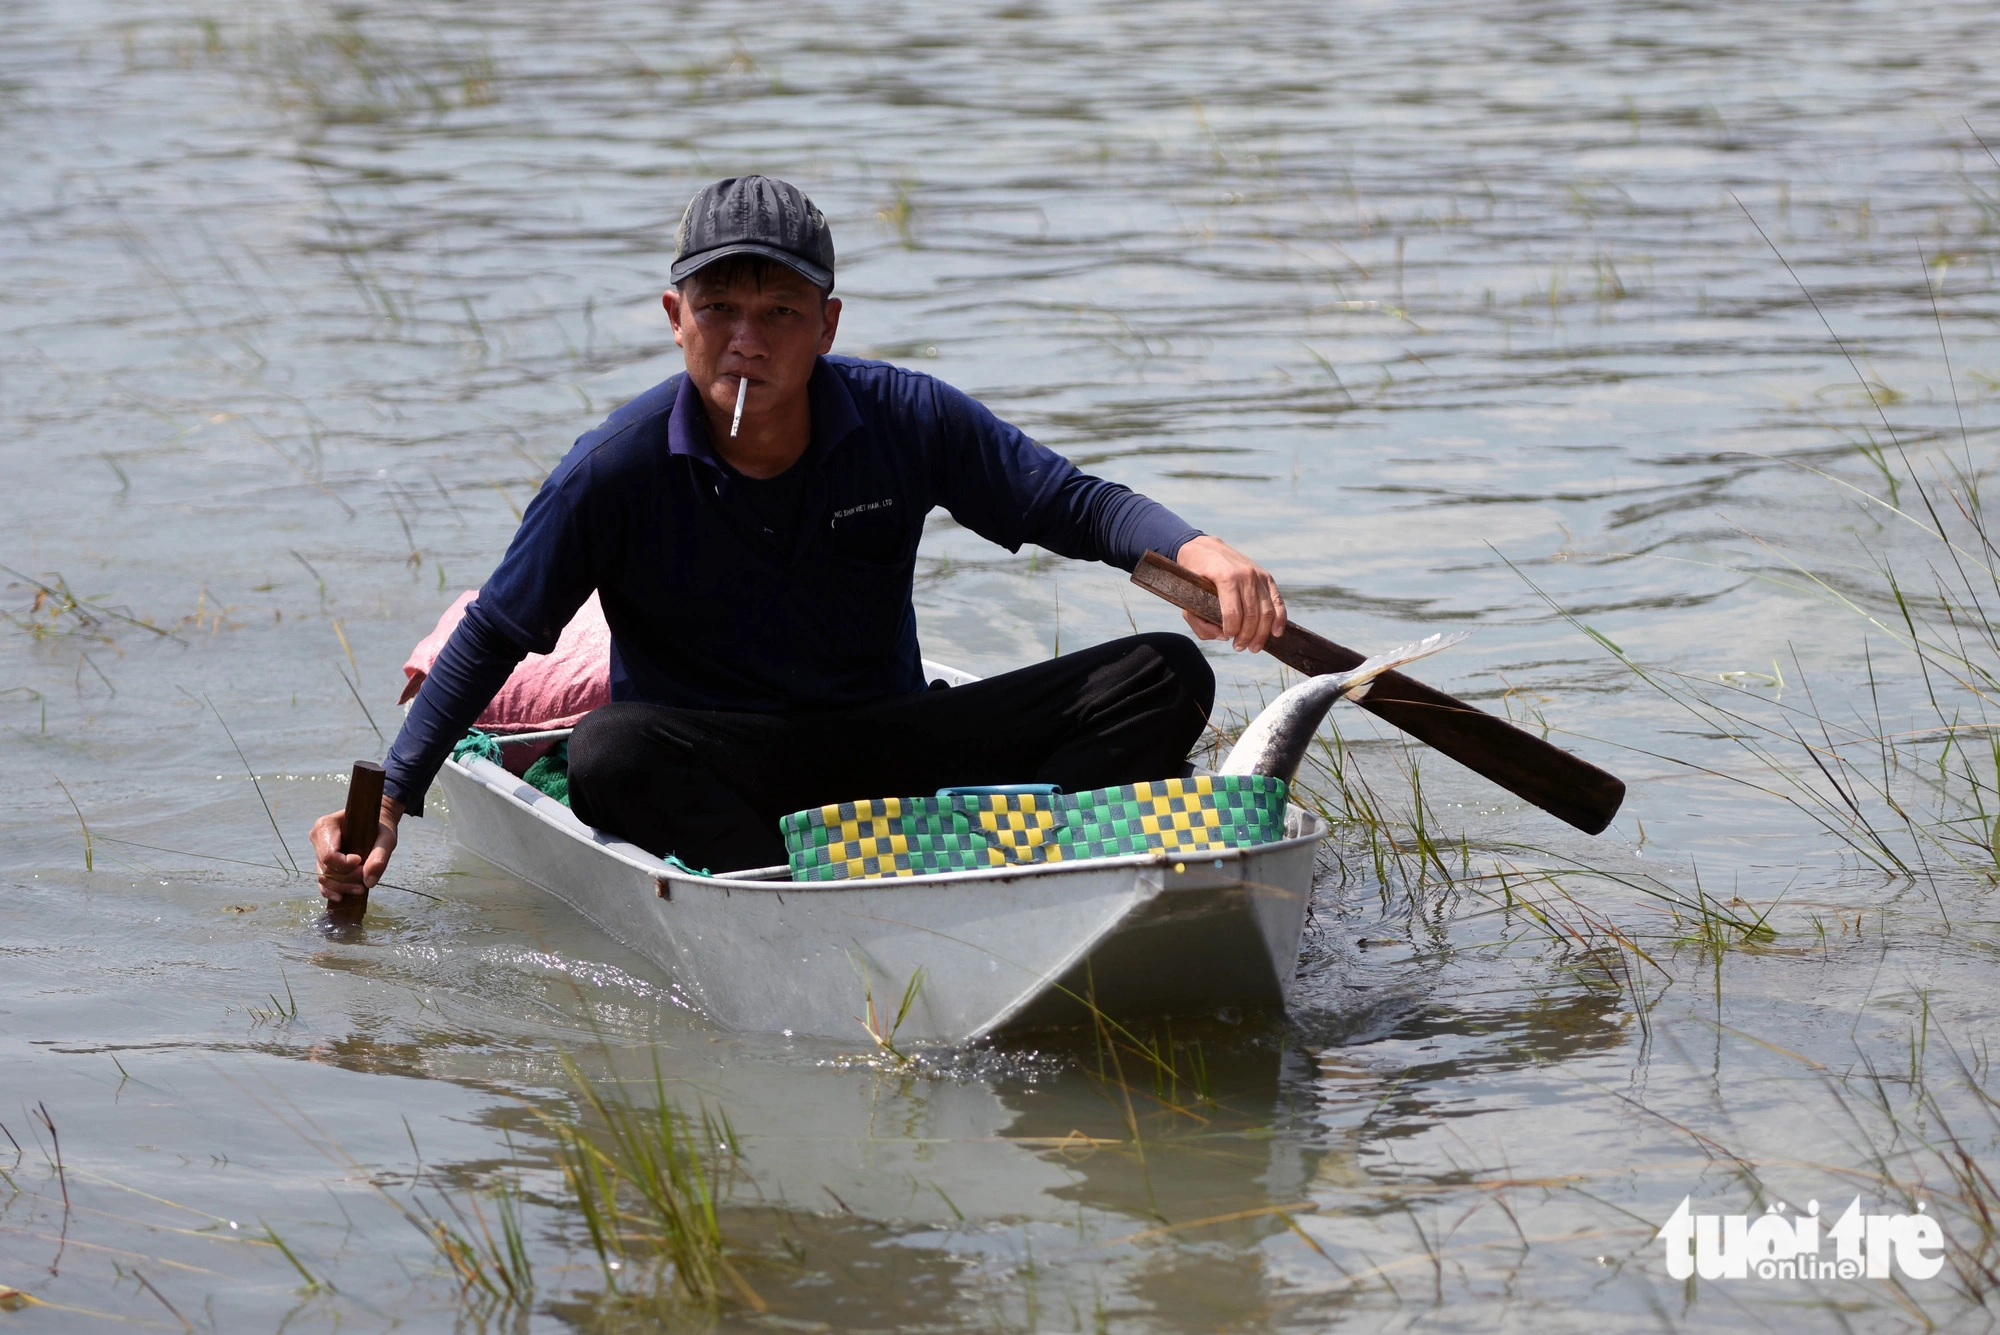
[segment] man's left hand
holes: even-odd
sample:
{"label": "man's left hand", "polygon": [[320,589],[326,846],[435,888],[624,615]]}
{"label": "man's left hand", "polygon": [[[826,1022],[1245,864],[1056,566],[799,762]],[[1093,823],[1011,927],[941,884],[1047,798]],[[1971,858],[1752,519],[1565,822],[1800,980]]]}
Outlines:
{"label": "man's left hand", "polygon": [[1215,582],[1224,620],[1221,627],[1188,613],[1183,614],[1193,632],[1202,640],[1230,639],[1237,651],[1261,651],[1269,639],[1282,636],[1287,625],[1286,609],[1273,576],[1247,557],[1214,536],[1201,536],[1184,544],[1177,555],[1177,563]]}

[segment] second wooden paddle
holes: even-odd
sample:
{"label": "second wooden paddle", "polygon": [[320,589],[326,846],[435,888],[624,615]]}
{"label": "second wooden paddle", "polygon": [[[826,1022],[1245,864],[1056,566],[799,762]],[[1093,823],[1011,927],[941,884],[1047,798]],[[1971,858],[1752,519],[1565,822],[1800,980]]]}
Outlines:
{"label": "second wooden paddle", "polygon": [[[1626,787],[1619,778],[1503,720],[1394,671],[1379,677],[1359,705],[1527,801],[1593,836],[1607,827],[1622,803]],[[1133,583],[1218,626],[1223,616],[1213,582],[1150,550],[1132,573]],[[1366,657],[1291,623],[1283,636],[1268,640],[1263,650],[1303,674],[1318,675],[1349,670]]]}
{"label": "second wooden paddle", "polygon": [[[349,793],[344,815],[340,852],[365,858],[374,848],[380,829],[380,810],[385,782],[385,771],[380,763],[364,760],[353,763]],[[357,921],[364,916],[367,908],[368,889],[358,884],[354,889],[343,891],[340,899],[329,903],[328,915],[338,920]]]}

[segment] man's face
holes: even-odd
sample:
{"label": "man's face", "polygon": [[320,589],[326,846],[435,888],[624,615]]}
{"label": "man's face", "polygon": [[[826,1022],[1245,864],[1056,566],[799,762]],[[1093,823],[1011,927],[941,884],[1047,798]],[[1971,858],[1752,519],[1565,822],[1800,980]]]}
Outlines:
{"label": "man's face", "polygon": [[817,356],[830,351],[834,341],[841,305],[800,276],[785,270],[781,275],[767,275],[761,286],[748,278],[724,285],[693,275],[682,292],[670,289],[662,297],[689,376],[714,411],[733,415],[740,378],[749,380],[745,417],[775,412],[801,402]]}

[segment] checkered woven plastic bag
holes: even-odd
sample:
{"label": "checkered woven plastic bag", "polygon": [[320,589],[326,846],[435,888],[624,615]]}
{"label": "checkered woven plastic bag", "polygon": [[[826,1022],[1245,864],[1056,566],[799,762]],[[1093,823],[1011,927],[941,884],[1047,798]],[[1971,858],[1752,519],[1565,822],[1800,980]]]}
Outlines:
{"label": "checkered woven plastic bag", "polygon": [[935,797],[872,799],[831,805],[788,815],[781,822],[794,881],[823,881],[977,870],[1164,851],[1194,854],[1282,840],[1287,793],[1284,781],[1268,776],[1200,776],[1155,781],[1078,793],[949,793]]}

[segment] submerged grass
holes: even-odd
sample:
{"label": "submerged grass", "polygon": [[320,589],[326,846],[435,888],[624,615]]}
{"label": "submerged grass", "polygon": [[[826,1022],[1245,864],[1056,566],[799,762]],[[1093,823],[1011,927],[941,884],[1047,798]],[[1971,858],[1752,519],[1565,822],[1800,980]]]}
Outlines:
{"label": "submerged grass", "polygon": [[[398,15],[399,22],[344,10],[311,25],[251,18],[226,21],[202,15],[166,45],[175,63],[219,65],[255,78],[275,106],[326,123],[368,123],[414,117],[441,117],[453,111],[489,106],[498,98],[499,75],[492,52],[417,16]],[[128,59],[141,64],[146,56],[128,45]]]}
{"label": "submerged grass", "polygon": [[614,1077],[594,1081],[566,1056],[563,1061],[588,1122],[544,1118],[557,1143],[557,1155],[567,1191],[600,1263],[610,1296],[616,1301],[655,1304],[677,1300],[710,1309],[729,1296],[760,1312],[766,1306],[730,1257],[718,1211],[733,1189],[743,1155],[727,1115],[704,1107],[689,1115],[671,1098],[655,1054],[649,1101],[636,1100],[625,1084]]}
{"label": "submerged grass", "polygon": [[94,870],[94,847],[90,830],[81,810],[66,785],[59,779],[54,780],[75,813],[79,829],[84,841],[84,864],[86,871]]}
{"label": "submerged grass", "polygon": [[280,1025],[294,1023],[299,1017],[299,1006],[288,978],[280,968],[281,981],[287,996],[282,1001],[273,993],[267,994],[272,1006],[267,1008],[253,1006],[246,1009],[253,1020],[253,1026],[264,1024]]}
{"label": "submerged grass", "polygon": [[[1886,411],[1889,403],[1828,324],[1827,329],[1860,382],[1880,428],[1842,434],[1880,481],[1883,496],[1797,459],[1774,460],[1824,480],[1884,528],[1886,543],[1856,536],[1853,554],[1808,553],[1740,529],[1769,564],[1724,568],[1819,599],[1854,622],[1860,637],[1862,706],[1836,710],[1822,700],[1822,677],[1793,651],[1768,674],[1737,671],[1708,676],[1645,664],[1563,604],[1516,564],[1501,558],[1561,618],[1611,657],[1635,682],[1689,715],[1697,732],[1734,750],[1734,757],[1675,755],[1629,747],[1630,752],[1783,804],[1844,853],[1851,869],[1925,892],[1946,932],[1953,927],[1946,886],[2000,886],[2000,693],[2000,533],[1984,506],[1986,476],[1960,409],[1957,455],[1947,447],[1917,457]],[[1371,869],[1387,911],[1411,914],[1452,895],[1475,894],[1509,915],[1521,915],[1550,941],[1619,956],[1614,972],[1628,977],[1635,961],[1666,975],[1670,955],[1690,949],[1712,961],[1727,949],[1769,946],[1797,923],[1775,919],[1782,893],[1760,906],[1709,892],[1693,863],[1678,873],[1621,871],[1549,849],[1444,838],[1412,746],[1351,741],[1333,730],[1308,757],[1295,796],[1330,822],[1352,857]],[[1590,881],[1634,891],[1659,916],[1642,928],[1620,927],[1584,888]],[[1552,729],[1534,698],[1510,684],[1503,700],[1546,734]],[[1941,317],[1937,335],[1950,365]]]}
{"label": "submerged grass", "polygon": [[[1909,1215],[1928,1211],[1943,1230],[1952,1301],[1963,1304],[1959,1316],[1990,1309],[2000,1294],[2000,1189],[1989,1166],[2000,1129],[2000,1104],[1991,1091],[1983,1047],[1978,1058],[1951,1041],[1926,1009],[1907,1035],[1910,1065],[1892,1071],[1858,1043],[1850,1060],[1838,1069],[1739,1031],[1729,1032],[1804,1069],[1824,1101],[1799,1098],[1800,1115],[1812,1118],[1845,1153],[1839,1161],[1801,1160],[1788,1150],[1777,1158],[1689,1126],[1618,1090],[1605,1092],[1683,1134],[1746,1189],[1754,1206],[1767,1206],[1777,1197],[1771,1177],[1805,1171]],[[1935,1292],[1898,1281],[1868,1289],[1923,1328],[1937,1329],[1952,1323]],[[1927,1054],[1934,1044],[1946,1052],[1944,1089]],[[1985,1122],[1976,1130],[1966,1125],[1965,1105],[1946,1102],[1961,1090],[1969,1101],[1972,1119]]]}
{"label": "submerged grass", "polygon": [[134,614],[129,608],[108,606],[98,596],[76,594],[58,571],[46,581],[2,565],[0,570],[34,594],[26,607],[20,610],[0,612],[0,618],[38,641],[69,637],[78,637],[107,644],[113,643],[112,631],[120,625],[142,630],[155,636],[184,644],[180,637]]}
{"label": "submerged grass", "polygon": [[[1774,565],[1738,571],[1811,596],[1853,619],[1860,636],[1867,712],[1854,707],[1843,716],[1823,708],[1805,664],[1793,652],[1790,675],[1797,689],[1788,699],[1782,669],[1774,664],[1770,696],[1732,672],[1711,680],[1640,664],[1522,575],[1556,612],[1604,648],[1634,679],[1672,703],[1751,762],[1745,773],[1671,756],[1656,757],[1780,800],[1845,850],[1858,868],[1928,890],[1946,930],[1952,925],[1941,887],[1948,877],[1983,885],[2000,884],[2000,723],[1992,708],[2000,699],[2000,540],[1981,493],[1984,476],[1960,411],[1961,456],[1938,450],[1917,464],[1877,396],[1870,397],[1889,444],[1864,454],[1885,478],[1886,498],[1798,461],[1782,461],[1828,481],[1885,529],[1888,547],[1856,535],[1854,556],[1805,554],[1743,530]],[[1832,335],[1865,387],[1869,383],[1836,334]],[[1912,717],[1891,722],[1884,710],[1910,709]]]}
{"label": "submerged grass", "polygon": [[264,1231],[266,1241],[278,1251],[300,1277],[307,1292],[317,1292],[324,1289],[330,1290],[332,1286],[312,1272],[303,1262],[296,1253],[268,1223],[260,1219],[260,1225]]}
{"label": "submerged grass", "polygon": [[[1947,1259],[1962,1297],[1983,1305],[2000,1293],[2000,1191],[1989,1168],[1994,1134],[2000,1131],[2000,1104],[1991,1091],[1990,1082],[1946,1035],[1935,1033],[1928,1007],[1910,1037],[1911,1065],[1906,1072],[1885,1072],[1865,1053],[1859,1053],[1855,1069],[1842,1076],[1823,1073],[1824,1084],[1851,1128],[1850,1144],[1866,1170],[1856,1174],[1910,1213],[1934,1207],[1951,1223]],[[1935,1037],[1946,1049],[1955,1081],[1970,1094],[1987,1124],[1984,1141],[1956,1125],[1925,1073],[1922,1055]]]}
{"label": "submerged grass", "polygon": [[909,1014],[919,993],[926,971],[921,967],[914,970],[907,982],[895,1016],[885,1026],[873,996],[872,981],[867,966],[860,958],[851,956],[851,961],[862,983],[864,1015],[857,1018],[879,1051],[898,1067],[908,1066],[914,1058],[896,1046],[896,1036]]}
{"label": "submerged grass", "polygon": [[[460,1298],[476,1309],[531,1309],[537,1288],[525,1224],[527,1202],[517,1173],[513,1178],[499,1178],[482,1191],[469,1191],[458,1200],[440,1187],[435,1194],[449,1218],[442,1217],[413,1192],[407,1209],[398,1204],[406,1219],[425,1236],[458,1283]],[[495,1218],[487,1218],[486,1205],[491,1204]],[[413,1152],[417,1147],[413,1131],[410,1136]]]}
{"label": "submerged grass", "polygon": [[[1771,461],[1818,477],[1869,521],[1847,549],[1810,550],[1739,529],[1756,556],[1724,568],[1817,599],[1853,625],[1856,651],[1840,705],[1825,690],[1831,669],[1790,650],[1766,672],[1694,673],[1647,665],[1513,567],[1554,612],[1613,659],[1635,684],[1688,716],[1704,748],[1691,754],[1636,753],[1795,816],[1787,826],[1839,852],[1837,875],[1864,888],[1858,904],[1787,903],[1789,885],[1756,902],[1711,887],[1691,860],[1675,871],[1620,869],[1616,853],[1590,863],[1555,849],[1445,841],[1408,748],[1330,737],[1311,758],[1295,797],[1323,815],[1381,888],[1384,912],[1416,915],[1456,895],[1591,963],[1602,980],[1621,988],[1648,1039],[1657,1000],[1689,957],[1712,968],[1717,1028],[1803,1066],[1815,1091],[1807,1121],[1825,1128],[1826,1162],[1802,1162],[1791,1145],[1777,1158],[1645,1108],[1688,1136],[1762,1205],[1777,1175],[1830,1177],[1908,1214],[1927,1208],[1944,1224],[1952,1295],[1894,1283],[1868,1299],[1934,1329],[1954,1303],[1989,1311],[2000,1296],[2000,1186],[1991,1165],[2000,1139],[2000,1108],[1983,1044],[1944,1038],[1920,992],[1905,1061],[1856,1036],[1852,1060],[1826,1065],[1721,1024],[1725,954],[1824,952],[1831,923],[1860,943],[1863,920],[1900,901],[1903,932],[1956,936],[2000,879],[2000,594],[2000,533],[1984,506],[1991,446],[1960,422],[1956,440],[1899,429],[1886,410],[1898,401],[1853,365],[1877,427],[1844,433],[1863,469],[1858,482],[1790,458]],[[1534,701],[1510,686],[1506,702],[1549,731]],[[1648,915],[1634,921],[1606,891],[1629,892]],[[1885,915],[1871,929],[1886,954],[1896,924]],[[1443,1249],[1416,1223],[1422,1252],[1434,1262]]]}

